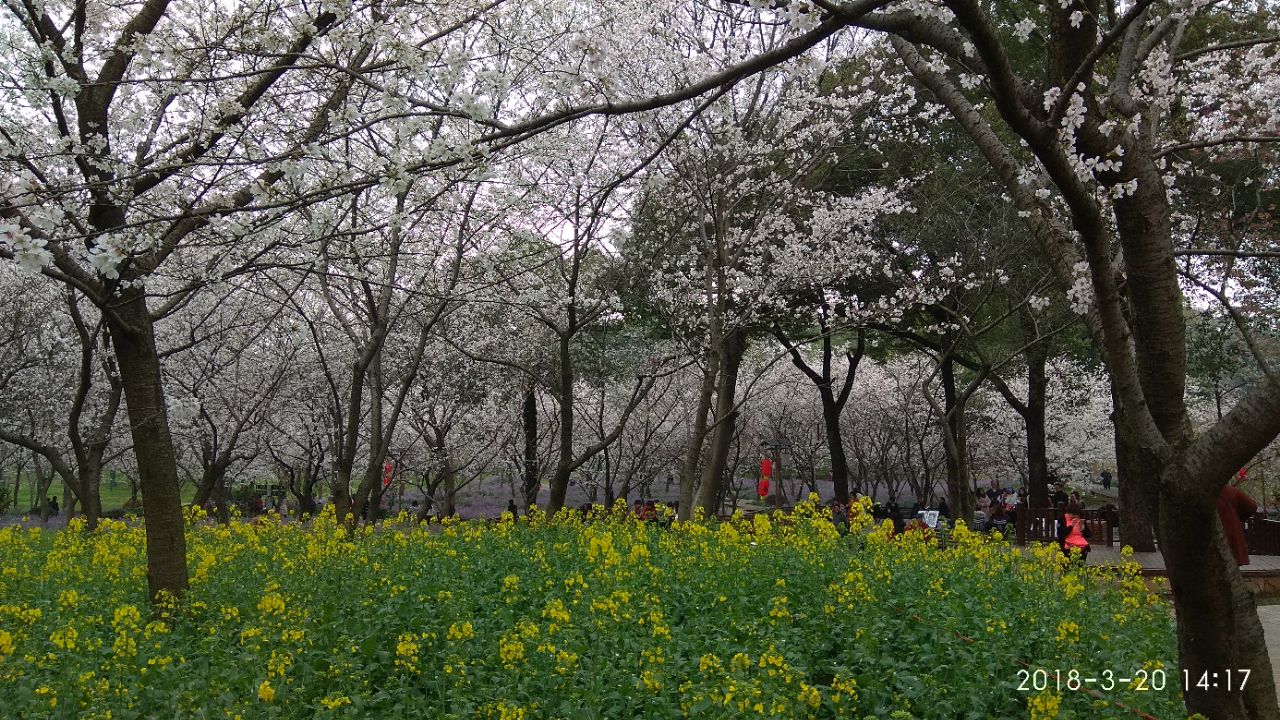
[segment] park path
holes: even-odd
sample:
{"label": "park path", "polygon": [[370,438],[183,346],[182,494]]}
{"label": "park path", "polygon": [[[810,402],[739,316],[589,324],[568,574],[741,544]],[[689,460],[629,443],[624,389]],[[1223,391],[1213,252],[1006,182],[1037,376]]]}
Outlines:
{"label": "park path", "polygon": [[1257,610],[1263,627],[1266,643],[1271,661],[1273,673],[1277,687],[1280,687],[1280,604],[1273,604],[1269,605],[1260,605]]}

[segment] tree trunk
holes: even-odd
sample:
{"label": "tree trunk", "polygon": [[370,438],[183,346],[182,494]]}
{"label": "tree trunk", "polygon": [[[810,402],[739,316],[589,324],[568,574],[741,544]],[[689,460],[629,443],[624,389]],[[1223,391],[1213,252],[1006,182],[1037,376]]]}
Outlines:
{"label": "tree trunk", "polygon": [[522,409],[522,426],[524,437],[522,489],[526,511],[536,504],[540,487],[538,460],[538,415],[535,389],[531,384],[525,393]]}
{"label": "tree trunk", "polygon": [[100,466],[92,468],[79,468],[79,478],[80,490],[78,494],[85,519],[86,529],[91,531],[97,528],[102,514],[100,486],[102,470]]}
{"label": "tree trunk", "polygon": [[131,289],[121,291],[121,300],[108,317],[127,405],[129,422],[141,487],[146,538],[148,581],[151,598],[156,599],[164,592],[180,598],[188,587],[184,523],[174,447],[168,424],[159,358],[156,349],[154,328],[143,290],[136,284]]}
{"label": "tree trunk", "polygon": [[975,503],[969,476],[967,452],[967,426],[965,415],[965,403],[957,391],[953,359],[948,356],[943,360],[941,375],[944,394],[944,415],[942,419],[946,430],[946,456],[947,488],[952,520],[962,520],[972,525]]}
{"label": "tree trunk", "polygon": [[39,515],[42,525],[47,523],[51,510],[48,498],[48,491],[56,474],[51,468],[47,476],[43,471],[38,455],[33,463],[34,475],[34,485],[36,493],[35,510]]}
{"label": "tree trunk", "polygon": [[229,524],[231,519],[230,508],[230,501],[227,484],[224,479],[216,484],[213,491],[213,496],[216,518],[219,523],[224,525]]}
{"label": "tree trunk", "polygon": [[69,520],[76,514],[78,503],[78,496],[71,484],[64,477],[62,485],[62,504],[60,508],[60,513]]}
{"label": "tree trunk", "polygon": [[[354,511],[350,489],[351,485],[353,463],[349,460],[335,459],[334,473],[331,483],[331,496],[338,522],[348,522],[348,515]],[[351,523],[359,520],[357,518],[350,518]]]}
{"label": "tree trunk", "polygon": [[205,464],[201,478],[197,483],[192,502],[193,506],[203,507],[213,495],[215,488],[220,482],[225,473],[226,468],[216,462],[212,465]]}
{"label": "tree trunk", "polygon": [[1139,444],[1130,439],[1125,429],[1123,410],[1113,386],[1113,410],[1112,417],[1116,458],[1116,477],[1112,482],[1117,482],[1120,542],[1140,552],[1155,552],[1153,515],[1157,509],[1151,499],[1158,497],[1158,483],[1155,465],[1143,456]]}
{"label": "tree trunk", "polygon": [[456,514],[456,505],[455,501],[456,487],[456,476],[454,467],[451,459],[446,458],[444,462],[442,486],[442,490],[444,495],[440,512],[441,517],[450,517]]}
{"label": "tree trunk", "polygon": [[713,356],[709,356],[700,386],[697,406],[681,470],[679,485],[678,518],[685,522],[692,517],[694,502],[694,495],[699,466],[708,431],[708,417],[710,412],[712,396],[715,390],[716,364]]}
{"label": "tree trunk", "polygon": [[557,402],[559,425],[558,449],[556,467],[550,483],[550,496],[547,511],[549,515],[554,515],[564,506],[574,458],[573,438],[575,414],[575,374],[571,352],[570,337],[566,335],[559,340],[557,394]]}
{"label": "tree trunk", "polygon": [[849,475],[847,458],[843,446],[840,422],[841,408],[837,403],[829,385],[819,388],[821,397],[826,437],[830,456],[832,477],[835,498],[846,503],[849,497]]}
{"label": "tree trunk", "polygon": [[719,356],[719,376],[716,394],[716,422],[712,434],[708,463],[703,472],[698,492],[697,504],[710,516],[717,513],[717,501],[721,496],[721,488],[729,454],[736,429],[737,411],[735,407],[737,378],[740,365],[746,346],[741,329],[725,330]]}
{"label": "tree trunk", "polygon": [[1047,356],[1047,346],[1042,342],[1030,346],[1025,354],[1028,370],[1028,398],[1023,416],[1027,439],[1028,485],[1031,507],[1040,508],[1047,507],[1049,503],[1046,416],[1047,393],[1049,382],[1046,372]]}
{"label": "tree trunk", "polygon": [[[1181,668],[1190,672],[1191,686],[1185,697],[1188,710],[1215,719],[1275,717],[1275,691],[1272,671],[1256,610],[1227,545],[1216,510],[1216,497],[1205,492],[1186,492],[1186,478],[1167,478],[1160,498],[1159,533],[1176,610]],[[1251,670],[1245,692],[1224,688],[1222,672],[1229,668],[1237,677],[1243,667]],[[1217,687],[1196,688],[1195,680],[1204,672],[1217,673]]]}

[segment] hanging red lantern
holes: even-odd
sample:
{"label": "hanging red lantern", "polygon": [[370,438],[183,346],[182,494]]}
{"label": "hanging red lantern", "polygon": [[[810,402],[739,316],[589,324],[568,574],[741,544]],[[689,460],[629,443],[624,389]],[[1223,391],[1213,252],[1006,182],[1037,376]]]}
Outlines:
{"label": "hanging red lantern", "polygon": [[393,464],[391,461],[387,461],[384,465],[383,486],[388,488],[391,483],[393,471]]}
{"label": "hanging red lantern", "polygon": [[772,460],[768,458],[762,459],[760,464],[761,476],[764,478],[770,478],[772,474]]}
{"label": "hanging red lantern", "polygon": [[768,476],[766,475],[760,480],[758,487],[758,493],[760,498],[764,498],[769,495],[770,483]]}

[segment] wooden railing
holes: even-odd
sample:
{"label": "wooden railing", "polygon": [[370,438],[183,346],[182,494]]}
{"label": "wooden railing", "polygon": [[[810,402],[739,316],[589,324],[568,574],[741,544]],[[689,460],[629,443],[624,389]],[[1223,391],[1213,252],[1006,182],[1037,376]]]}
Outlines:
{"label": "wooden railing", "polygon": [[1245,522],[1245,536],[1250,555],[1280,555],[1280,521],[1266,519],[1265,514],[1259,513]]}
{"label": "wooden railing", "polygon": [[[1053,508],[1034,509],[1021,506],[1016,511],[1016,542],[1020,545],[1025,545],[1029,542],[1057,542],[1056,527],[1058,516]],[[1090,543],[1094,545],[1109,546],[1114,543],[1114,526],[1106,514],[1100,511],[1086,511],[1085,520],[1091,536]]]}

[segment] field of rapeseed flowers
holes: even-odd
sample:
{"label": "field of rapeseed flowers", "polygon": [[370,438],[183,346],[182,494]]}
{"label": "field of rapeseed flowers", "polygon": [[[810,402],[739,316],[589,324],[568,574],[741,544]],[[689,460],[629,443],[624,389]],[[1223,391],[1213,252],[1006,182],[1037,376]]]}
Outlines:
{"label": "field of rapeseed flowers", "polygon": [[[189,537],[192,589],[184,602],[153,610],[147,605],[142,530],[109,521],[96,533],[0,529],[0,716],[17,718],[491,718],[497,720],[711,717],[860,718],[1133,718],[1131,707],[1165,719],[1181,714],[1170,607],[1150,594],[1136,571],[1068,570],[1051,551],[1030,556],[958,527],[948,548],[912,535],[894,540],[860,515],[850,536],[840,537],[824,514],[810,505],[785,520],[746,519],[663,528],[628,517],[581,519],[578,515],[424,527],[393,523],[351,532],[324,514],[308,527],[271,521],[211,526],[193,517]],[[1170,678],[1162,691],[1124,683],[1092,692],[1068,689],[1068,671],[1125,676],[1162,667]],[[1025,679],[1044,669],[1041,691]]]}

